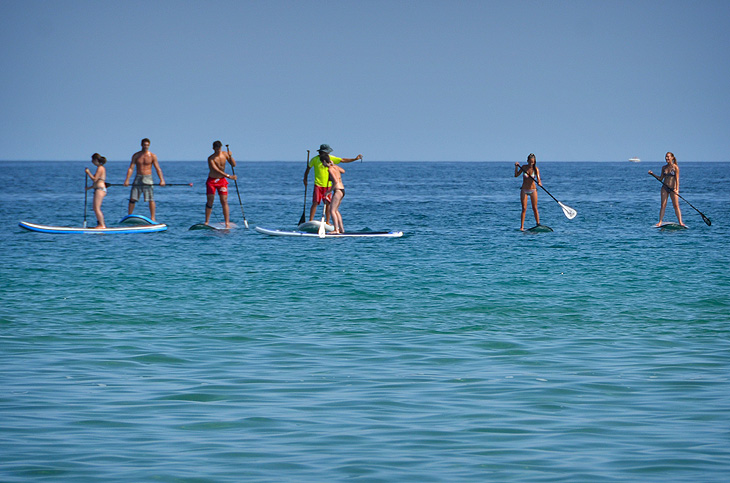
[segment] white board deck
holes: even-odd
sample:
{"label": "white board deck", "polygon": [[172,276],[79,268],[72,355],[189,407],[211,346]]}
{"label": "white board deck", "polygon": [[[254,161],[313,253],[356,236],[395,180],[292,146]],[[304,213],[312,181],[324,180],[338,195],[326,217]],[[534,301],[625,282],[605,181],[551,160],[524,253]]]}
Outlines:
{"label": "white board deck", "polygon": [[403,232],[399,231],[383,232],[352,232],[339,234],[327,233],[321,236],[317,233],[312,233],[296,231],[273,230],[260,227],[254,228],[260,233],[267,235],[274,236],[300,237],[315,238],[398,238],[403,236]]}
{"label": "white board deck", "polygon": [[36,232],[58,234],[118,234],[141,233],[146,233],[164,231],[168,229],[165,224],[141,225],[118,227],[96,228],[70,227],[43,225],[20,221],[19,226],[27,230]]}

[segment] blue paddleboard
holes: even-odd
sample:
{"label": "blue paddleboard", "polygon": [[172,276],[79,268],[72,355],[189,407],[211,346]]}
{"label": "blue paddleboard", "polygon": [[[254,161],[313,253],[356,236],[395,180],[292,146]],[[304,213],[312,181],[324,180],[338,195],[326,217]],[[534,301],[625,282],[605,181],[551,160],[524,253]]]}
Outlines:
{"label": "blue paddleboard", "polygon": [[127,215],[120,219],[118,223],[126,225],[154,225],[158,223],[143,215],[130,214],[132,215]]}

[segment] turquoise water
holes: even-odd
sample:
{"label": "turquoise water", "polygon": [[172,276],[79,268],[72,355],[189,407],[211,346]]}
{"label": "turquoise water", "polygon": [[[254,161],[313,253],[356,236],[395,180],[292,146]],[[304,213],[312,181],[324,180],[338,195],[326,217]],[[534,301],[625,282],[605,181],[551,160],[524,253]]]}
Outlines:
{"label": "turquoise water", "polygon": [[[540,163],[544,184],[556,197],[579,212],[570,222],[547,194],[539,192],[541,219],[554,233],[519,233],[519,179],[513,178],[513,163],[354,163],[346,166],[343,216],[347,229],[404,230],[404,238],[330,240],[268,237],[242,228],[225,233],[186,230],[203,219],[205,164],[163,162],[168,183],[194,183],[194,187],[157,188],[158,219],[170,225],[168,232],[140,235],[50,235],[21,231],[17,221],[79,226],[83,220],[83,163],[3,162],[0,180],[2,258],[0,283],[0,481],[365,482],[726,481],[730,463],[730,256],[729,163],[682,163],[682,195],[713,220],[711,228],[683,201],[686,232],[662,232],[656,229],[660,184],[645,173],[663,163]],[[303,208],[302,163],[241,163],[237,171],[249,225],[293,229]],[[111,187],[103,206],[109,224],[125,215],[128,189]],[[108,163],[109,182],[122,182],[128,163]],[[242,225],[236,195],[231,198],[231,214]],[[675,221],[670,205],[665,221]]]}

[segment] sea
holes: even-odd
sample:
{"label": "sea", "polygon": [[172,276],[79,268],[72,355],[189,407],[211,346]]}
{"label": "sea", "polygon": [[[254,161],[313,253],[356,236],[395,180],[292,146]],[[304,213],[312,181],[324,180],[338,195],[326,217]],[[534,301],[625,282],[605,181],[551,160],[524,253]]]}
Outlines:
{"label": "sea", "polygon": [[[514,162],[358,162],[343,164],[346,193],[341,209],[347,231],[404,231],[402,239],[285,238],[262,235],[253,228],[294,229],[312,196],[302,183],[305,158],[295,162],[239,162],[229,201],[234,230],[188,231],[204,219],[206,162],[160,161],[167,182],[194,185],[156,187],[157,219],[170,227],[166,232],[122,235],[43,234],[20,229],[19,221],[69,226],[95,225],[90,192],[84,192],[86,162],[0,162],[0,482],[99,482],[727,482],[730,465],[730,162],[681,162],[681,195],[712,222],[710,227],[685,200],[680,205],[688,230],[657,230],[661,186],[647,171],[659,172],[664,162],[539,162],[544,187],[559,201],[578,211],[571,221],[545,190],[538,191],[541,222],[554,230],[538,234],[519,231],[521,177],[514,178]],[[110,227],[126,214],[129,188],[111,185],[102,207]],[[122,184],[129,162],[108,162],[108,182]],[[670,201],[664,221],[677,221]],[[218,198],[212,222],[223,221]],[[141,201],[134,212],[149,215],[148,205]],[[528,208],[526,227],[535,225]]]}

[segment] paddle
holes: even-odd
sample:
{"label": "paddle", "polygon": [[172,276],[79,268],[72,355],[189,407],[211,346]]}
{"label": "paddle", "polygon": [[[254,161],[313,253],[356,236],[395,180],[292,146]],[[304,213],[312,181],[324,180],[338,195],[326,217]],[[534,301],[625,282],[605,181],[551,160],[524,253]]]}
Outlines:
{"label": "paddle", "polygon": [[[192,187],[194,183],[167,183],[162,187],[175,186],[185,186]],[[108,183],[104,182],[106,187],[115,186],[124,186],[124,184],[120,184]],[[162,185],[156,184],[153,185],[156,186],[160,186]]]}
{"label": "paddle", "polygon": [[[299,221],[298,225],[299,225],[303,224],[306,220],[305,214],[306,212],[307,190],[307,184],[305,184],[304,201],[303,208],[303,212]],[[307,150],[307,167],[309,167],[310,150]]]}
{"label": "paddle", "polygon": [[701,215],[703,220],[707,225],[707,226],[711,226],[711,220],[684,198],[677,192],[673,189],[668,186],[655,174],[650,172],[649,174],[651,175],[660,182],[671,192],[675,193],[678,197],[685,201],[687,204]]}
{"label": "paddle", "polygon": [[85,183],[85,187],[84,194],[85,192],[84,207],[84,211],[83,228],[87,228],[87,208],[88,182],[88,178],[85,170],[84,172]]}
{"label": "paddle", "polygon": [[[234,182],[240,205],[242,213],[245,228],[248,229],[249,227],[248,223],[246,219],[244,211],[236,178],[234,178]],[[226,146],[228,154],[229,162],[230,160],[230,153],[229,146],[227,143]],[[234,165],[231,165],[232,173],[235,177],[235,170],[233,166]]]}
{"label": "paddle", "polygon": [[[552,199],[556,201],[563,211],[564,215],[569,219],[573,219],[577,215],[577,211],[570,207],[564,204],[558,200],[545,188],[542,185],[538,184],[536,179],[532,176],[527,174],[532,178],[536,185],[543,189]],[[520,165],[520,171],[524,173],[524,168]]]}
{"label": "paddle", "polygon": [[323,200],[323,213],[320,226],[319,226],[318,230],[318,234],[319,238],[325,238],[325,232],[326,234],[325,226],[325,222],[326,212],[328,205],[328,204],[325,197],[325,200]]}

